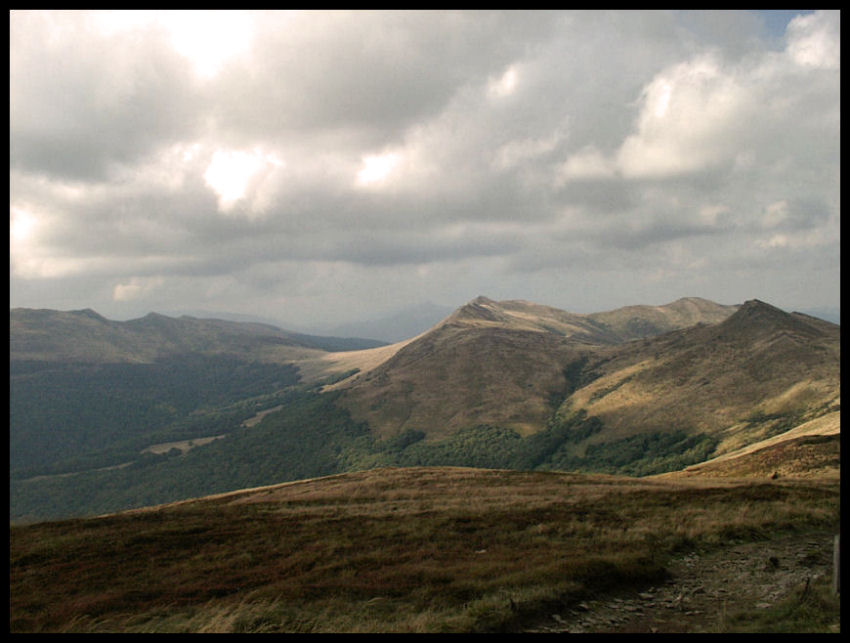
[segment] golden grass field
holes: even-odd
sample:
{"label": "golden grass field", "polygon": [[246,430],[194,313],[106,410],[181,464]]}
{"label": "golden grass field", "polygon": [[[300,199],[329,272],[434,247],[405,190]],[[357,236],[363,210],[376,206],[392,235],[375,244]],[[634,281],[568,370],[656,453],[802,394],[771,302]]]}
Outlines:
{"label": "golden grass field", "polygon": [[716,550],[733,542],[758,541],[776,534],[839,528],[840,492],[838,480],[761,479],[636,479],[607,476],[437,467],[375,470],[283,484],[95,518],[43,523],[10,528],[10,629],[14,632],[461,632],[518,631],[538,616],[616,587],[641,587],[664,580],[669,557],[691,550]]}

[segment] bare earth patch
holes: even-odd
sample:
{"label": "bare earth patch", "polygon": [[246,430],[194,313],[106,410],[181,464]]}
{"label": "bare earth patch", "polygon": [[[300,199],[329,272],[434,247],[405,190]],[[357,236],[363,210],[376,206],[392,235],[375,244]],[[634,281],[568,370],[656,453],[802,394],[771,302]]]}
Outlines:
{"label": "bare earth patch", "polygon": [[[568,633],[692,633],[726,631],[726,618],[734,612],[755,614],[794,594],[801,594],[806,588],[807,579],[812,582],[820,578],[832,579],[833,530],[819,530],[790,536],[786,534],[768,541],[752,543],[732,544],[721,550],[688,553],[673,560],[667,566],[671,578],[664,584],[596,597],[574,605],[560,613],[554,613],[526,631]],[[833,630],[839,631],[840,624],[836,622]]]}

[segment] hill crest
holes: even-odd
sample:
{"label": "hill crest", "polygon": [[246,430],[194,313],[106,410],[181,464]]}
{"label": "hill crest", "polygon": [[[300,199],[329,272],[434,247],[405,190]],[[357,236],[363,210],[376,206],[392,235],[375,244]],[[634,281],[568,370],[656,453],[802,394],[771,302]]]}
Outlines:
{"label": "hill crest", "polygon": [[126,321],[111,321],[90,309],[74,311],[16,308],[10,310],[10,360],[24,360],[99,363],[150,362],[163,357],[196,352],[252,354],[258,359],[274,361],[291,360],[321,348],[292,334],[269,325],[187,317],[175,318],[152,312],[143,317]]}
{"label": "hill crest", "polygon": [[371,371],[358,374],[339,386],[344,391],[340,402],[356,419],[368,421],[378,435],[386,437],[408,430],[420,430],[434,438],[447,435],[464,426],[489,423],[514,429],[524,436],[541,430],[552,413],[552,401],[572,391],[576,383],[568,381],[565,371],[605,346],[614,349],[624,343],[699,322],[714,323],[731,315],[738,307],[725,306],[697,298],[685,298],[664,306],[634,306],[603,313],[577,314],[522,300],[498,301],[479,295],[427,332],[409,342]]}

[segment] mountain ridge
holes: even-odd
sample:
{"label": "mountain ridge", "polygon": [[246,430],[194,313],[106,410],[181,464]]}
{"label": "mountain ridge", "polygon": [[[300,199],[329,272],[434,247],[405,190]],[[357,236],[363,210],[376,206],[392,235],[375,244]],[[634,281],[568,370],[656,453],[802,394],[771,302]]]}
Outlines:
{"label": "mountain ridge", "polygon": [[840,327],[823,322],[806,323],[803,319],[757,300],[751,300],[723,322],[686,328],[624,346],[622,350],[604,352],[596,365],[595,379],[564,402],[603,420],[613,434],[622,436],[642,430],[663,430],[674,425],[693,432],[706,432],[720,436],[719,453],[811,419],[840,408]]}
{"label": "mountain ridge", "polygon": [[[664,306],[629,307],[585,316],[522,300],[495,301],[481,294],[371,370],[336,386],[344,392],[339,403],[359,420],[368,421],[378,435],[387,436],[410,429],[422,430],[431,437],[444,436],[463,426],[478,423],[492,423],[514,429],[525,435],[541,430],[551,413],[551,400],[569,387],[564,371],[601,346],[615,346],[702,319],[713,321],[730,316],[737,308],[704,300],[682,299]],[[680,312],[684,306],[691,309],[687,315]]]}
{"label": "mountain ridge", "polygon": [[[732,307],[696,298],[683,298],[662,306],[635,306],[581,315],[523,300],[496,301],[480,295],[419,335],[395,344],[348,352],[331,352],[292,343],[292,338],[272,326],[170,317],[154,313],[130,322],[112,322],[92,311],[10,311],[11,374],[10,461],[13,477],[11,516],[52,515],[64,504],[76,511],[137,505],[143,497],[157,502],[222,490],[381,466],[443,465],[595,472],[643,476],[676,470],[780,436],[799,425],[840,410],[840,326],[798,313],[787,313],[756,299]],[[187,448],[154,456],[147,447],[180,442]],[[76,472],[77,478],[31,479]],[[828,461],[836,442],[822,444]],[[54,322],[38,329],[37,319]]]}
{"label": "mountain ridge", "polygon": [[154,312],[126,321],[109,320],[93,310],[59,311],[47,309],[13,308],[10,312],[10,359],[15,360],[56,360],[90,362],[150,362],[161,357],[190,352],[224,353],[228,352],[252,354],[256,359],[278,361],[298,359],[316,352],[359,350],[381,346],[383,342],[354,338],[325,337],[287,331],[267,323],[198,318],[186,315],[174,317]]}

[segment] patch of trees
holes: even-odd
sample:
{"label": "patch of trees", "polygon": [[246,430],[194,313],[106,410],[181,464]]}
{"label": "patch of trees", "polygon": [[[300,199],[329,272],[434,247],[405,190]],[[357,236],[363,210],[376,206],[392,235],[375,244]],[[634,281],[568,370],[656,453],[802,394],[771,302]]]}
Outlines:
{"label": "patch of trees", "polygon": [[578,456],[563,449],[551,456],[546,468],[636,476],[645,476],[677,470],[707,460],[720,442],[717,438],[704,434],[692,435],[680,430],[669,432],[645,433],[618,440],[588,445],[583,456]]}
{"label": "patch of trees", "polygon": [[591,444],[584,443],[604,427],[599,419],[580,412],[552,419],[544,431],[525,437],[510,429],[488,425],[468,427],[440,441],[425,441],[422,431],[408,430],[391,439],[378,441],[367,435],[351,443],[340,458],[341,470],[365,469],[380,466],[461,466],[526,470],[560,470],[642,476],[680,469],[707,459],[717,447],[718,439],[707,435],[693,435],[680,430],[642,434],[622,439]]}
{"label": "patch of trees", "polygon": [[[376,440],[365,423],[355,421],[335,403],[338,395],[294,387],[254,399],[265,408],[281,405],[281,410],[267,414],[253,427],[232,426],[226,437],[182,453],[149,454],[135,458],[130,466],[108,470],[88,471],[64,477],[10,481],[10,520],[32,520],[97,514],[235,490],[382,466],[460,466],[528,470],[556,470],[609,473],[641,476],[677,469],[707,459],[718,442],[709,436],[688,434],[683,431],[660,432],[595,444],[591,439],[603,429],[601,422],[581,412],[553,417],[545,430],[525,438],[509,428],[487,425],[471,426],[441,440],[427,440],[423,432],[411,429],[386,440]],[[246,401],[215,410],[224,424],[253,413],[254,408]],[[200,413],[168,426],[182,426],[186,434],[212,426],[212,416]]]}
{"label": "patch of trees", "polygon": [[227,355],[189,355],[148,364],[54,364],[49,367],[11,363],[10,371],[10,472],[13,477],[61,472],[114,464],[153,443],[204,436],[230,430],[251,414],[252,409],[231,406],[243,400],[268,395],[297,383],[297,370],[292,366],[243,361]]}
{"label": "patch of trees", "polygon": [[339,456],[343,449],[368,432],[366,425],[354,422],[349,415],[334,405],[335,395],[291,390],[277,397],[283,410],[267,415],[253,427],[236,429],[223,438],[181,454],[144,454],[127,467],[102,471],[88,471],[65,477],[10,481],[10,520],[31,520],[96,514],[196,497],[239,489],[331,474],[339,471]]}

